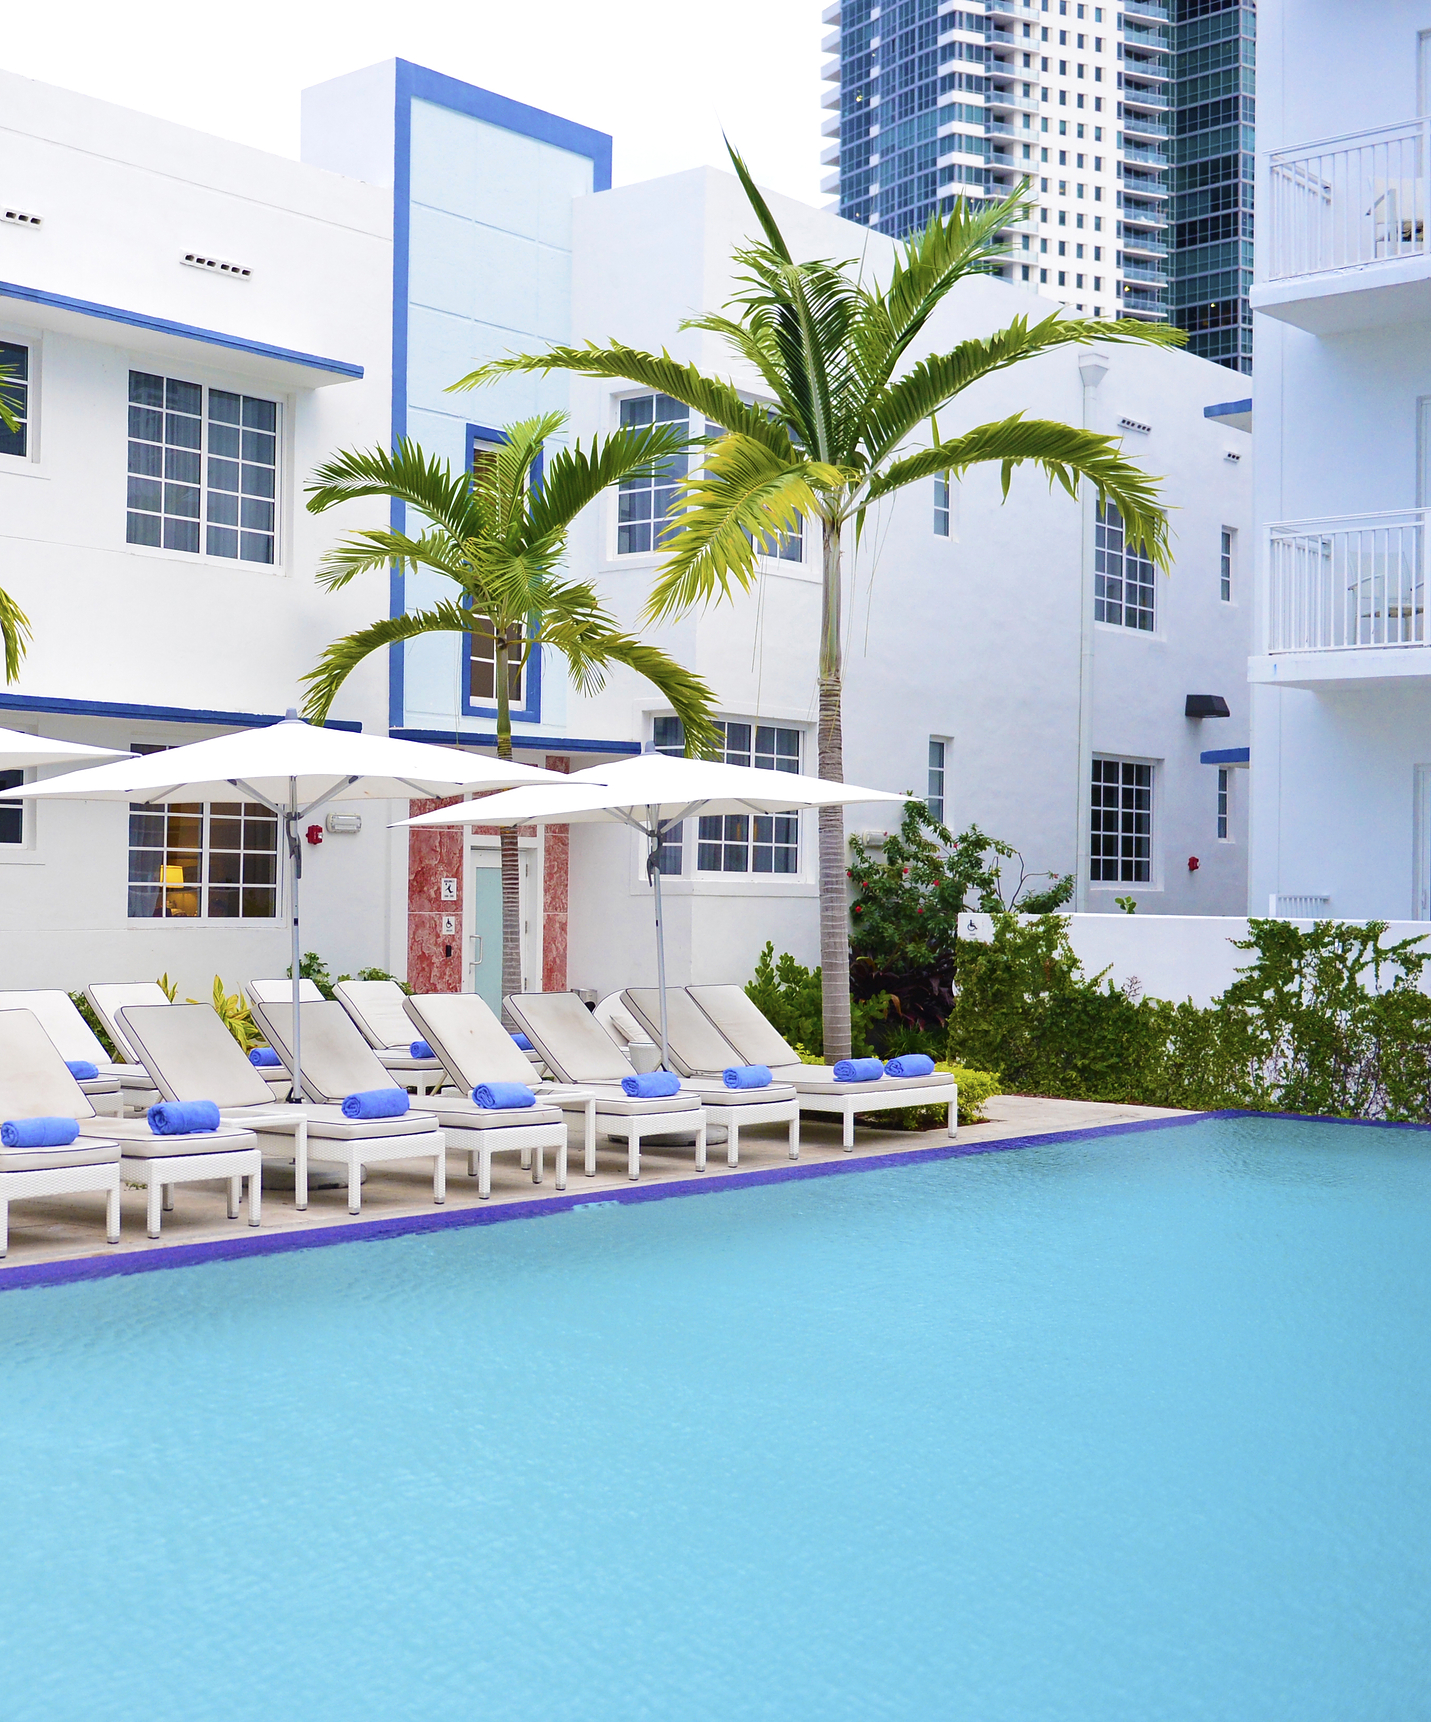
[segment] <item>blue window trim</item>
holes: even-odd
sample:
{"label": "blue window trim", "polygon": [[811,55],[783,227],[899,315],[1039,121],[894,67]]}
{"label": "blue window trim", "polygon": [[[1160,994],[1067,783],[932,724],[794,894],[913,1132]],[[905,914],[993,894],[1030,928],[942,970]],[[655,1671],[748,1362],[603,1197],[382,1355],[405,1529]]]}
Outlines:
{"label": "blue window trim", "polygon": [[364,377],[363,365],[318,356],[235,335],[191,325],[143,313],[126,310],[0,280],[0,296],[54,308],[147,331],[166,334],[255,356],[273,359],[355,380]]}
{"label": "blue window trim", "polygon": [[[642,743],[632,741],[548,736],[514,735],[512,739],[514,750],[556,753],[594,753],[606,755],[633,755],[642,753]],[[442,730],[404,727],[390,729],[391,738],[451,746],[495,748],[497,743],[496,735],[471,732],[455,732],[450,728]]]}
{"label": "blue window trim", "polygon": [[[391,435],[394,446],[407,435],[408,317],[411,184],[411,108],[413,100],[424,100],[592,160],[594,192],[611,188],[612,138],[598,131],[398,58],[395,62],[393,233],[394,241],[391,406]],[[389,727],[394,734],[403,726],[405,714],[405,663],[402,643],[389,647]],[[404,577],[395,569],[390,572],[390,616],[401,615],[405,607]],[[395,532],[405,529],[405,508],[396,500],[390,504],[390,521]]]}
{"label": "blue window trim", "polygon": [[1233,748],[1203,751],[1200,755],[1200,763],[1207,765],[1223,765],[1250,764],[1250,747]]}
{"label": "blue window trim", "polygon": [[[242,728],[266,727],[282,721],[282,714],[271,714],[17,694],[0,693],[0,710],[47,712],[56,714],[227,726]],[[323,727],[358,732],[362,730],[361,721],[327,719]]]}
{"label": "blue window trim", "polygon": [[[511,722],[541,722],[541,649],[539,645],[531,654],[526,667],[526,705],[510,710]],[[464,717],[496,718],[496,706],[475,704],[471,697],[472,643],[470,634],[462,636],[461,695],[461,712]],[[465,428],[465,470],[471,470],[475,445],[479,442],[500,443],[509,440],[502,429],[469,423]],[[542,460],[540,452],[533,467],[533,482],[540,485]]]}

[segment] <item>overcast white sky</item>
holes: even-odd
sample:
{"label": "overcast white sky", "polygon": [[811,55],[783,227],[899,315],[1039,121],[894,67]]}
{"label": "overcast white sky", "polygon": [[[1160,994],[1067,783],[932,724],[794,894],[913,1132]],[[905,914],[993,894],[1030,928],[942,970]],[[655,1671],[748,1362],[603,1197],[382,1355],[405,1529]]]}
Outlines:
{"label": "overcast white sky", "polygon": [[193,0],[134,0],[128,5],[79,0],[74,4],[8,6],[0,55],[3,68],[283,154],[298,156],[300,90],[311,84],[396,55],[608,132],[614,137],[614,183],[622,184],[724,159],[720,132],[728,132],[762,184],[812,203],[819,203],[821,0],[395,0],[342,0],[245,0],[239,5],[196,5]]}

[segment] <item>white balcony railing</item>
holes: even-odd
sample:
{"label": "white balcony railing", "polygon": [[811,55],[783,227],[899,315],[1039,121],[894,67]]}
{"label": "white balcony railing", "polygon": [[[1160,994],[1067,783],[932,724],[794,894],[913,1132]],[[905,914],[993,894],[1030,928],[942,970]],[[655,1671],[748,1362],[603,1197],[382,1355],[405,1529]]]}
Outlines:
{"label": "white balcony railing", "polygon": [[1371,647],[1423,646],[1431,642],[1427,624],[1425,577],[1425,509],[1276,524],[1270,527],[1269,652],[1335,651]]}
{"label": "white balcony railing", "polygon": [[1423,118],[1269,154],[1271,211],[1268,280],[1273,280],[1350,268],[1387,259],[1426,255],[1428,248],[1428,142],[1431,138],[1431,120]]}

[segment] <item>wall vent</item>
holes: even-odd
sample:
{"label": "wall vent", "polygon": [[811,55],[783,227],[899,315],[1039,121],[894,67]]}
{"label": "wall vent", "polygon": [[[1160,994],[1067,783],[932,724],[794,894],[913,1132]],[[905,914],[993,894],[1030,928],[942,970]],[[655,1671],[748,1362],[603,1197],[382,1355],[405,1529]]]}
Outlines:
{"label": "wall vent", "polygon": [[1123,417],[1118,421],[1121,428],[1150,435],[1152,427],[1148,424],[1127,417]]}
{"label": "wall vent", "polygon": [[1231,450],[1226,450],[1223,458],[1228,462],[1239,463],[1242,457],[1240,453]]}
{"label": "wall vent", "polygon": [[3,207],[3,222],[11,226],[38,229],[42,224],[42,219],[40,215],[10,207]]}
{"label": "wall vent", "polygon": [[239,279],[251,279],[252,271],[249,267],[194,252],[185,253],[182,260],[184,264],[211,272]]}

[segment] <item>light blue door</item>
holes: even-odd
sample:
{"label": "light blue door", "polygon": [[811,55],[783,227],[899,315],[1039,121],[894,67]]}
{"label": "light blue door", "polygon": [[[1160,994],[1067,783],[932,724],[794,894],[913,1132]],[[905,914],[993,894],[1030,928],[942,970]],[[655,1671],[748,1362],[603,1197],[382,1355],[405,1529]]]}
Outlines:
{"label": "light blue door", "polygon": [[472,895],[472,933],[469,943],[468,986],[483,998],[494,1011],[500,1013],[502,997],[501,984],[502,926],[501,874],[499,868],[474,866],[470,875]]}

